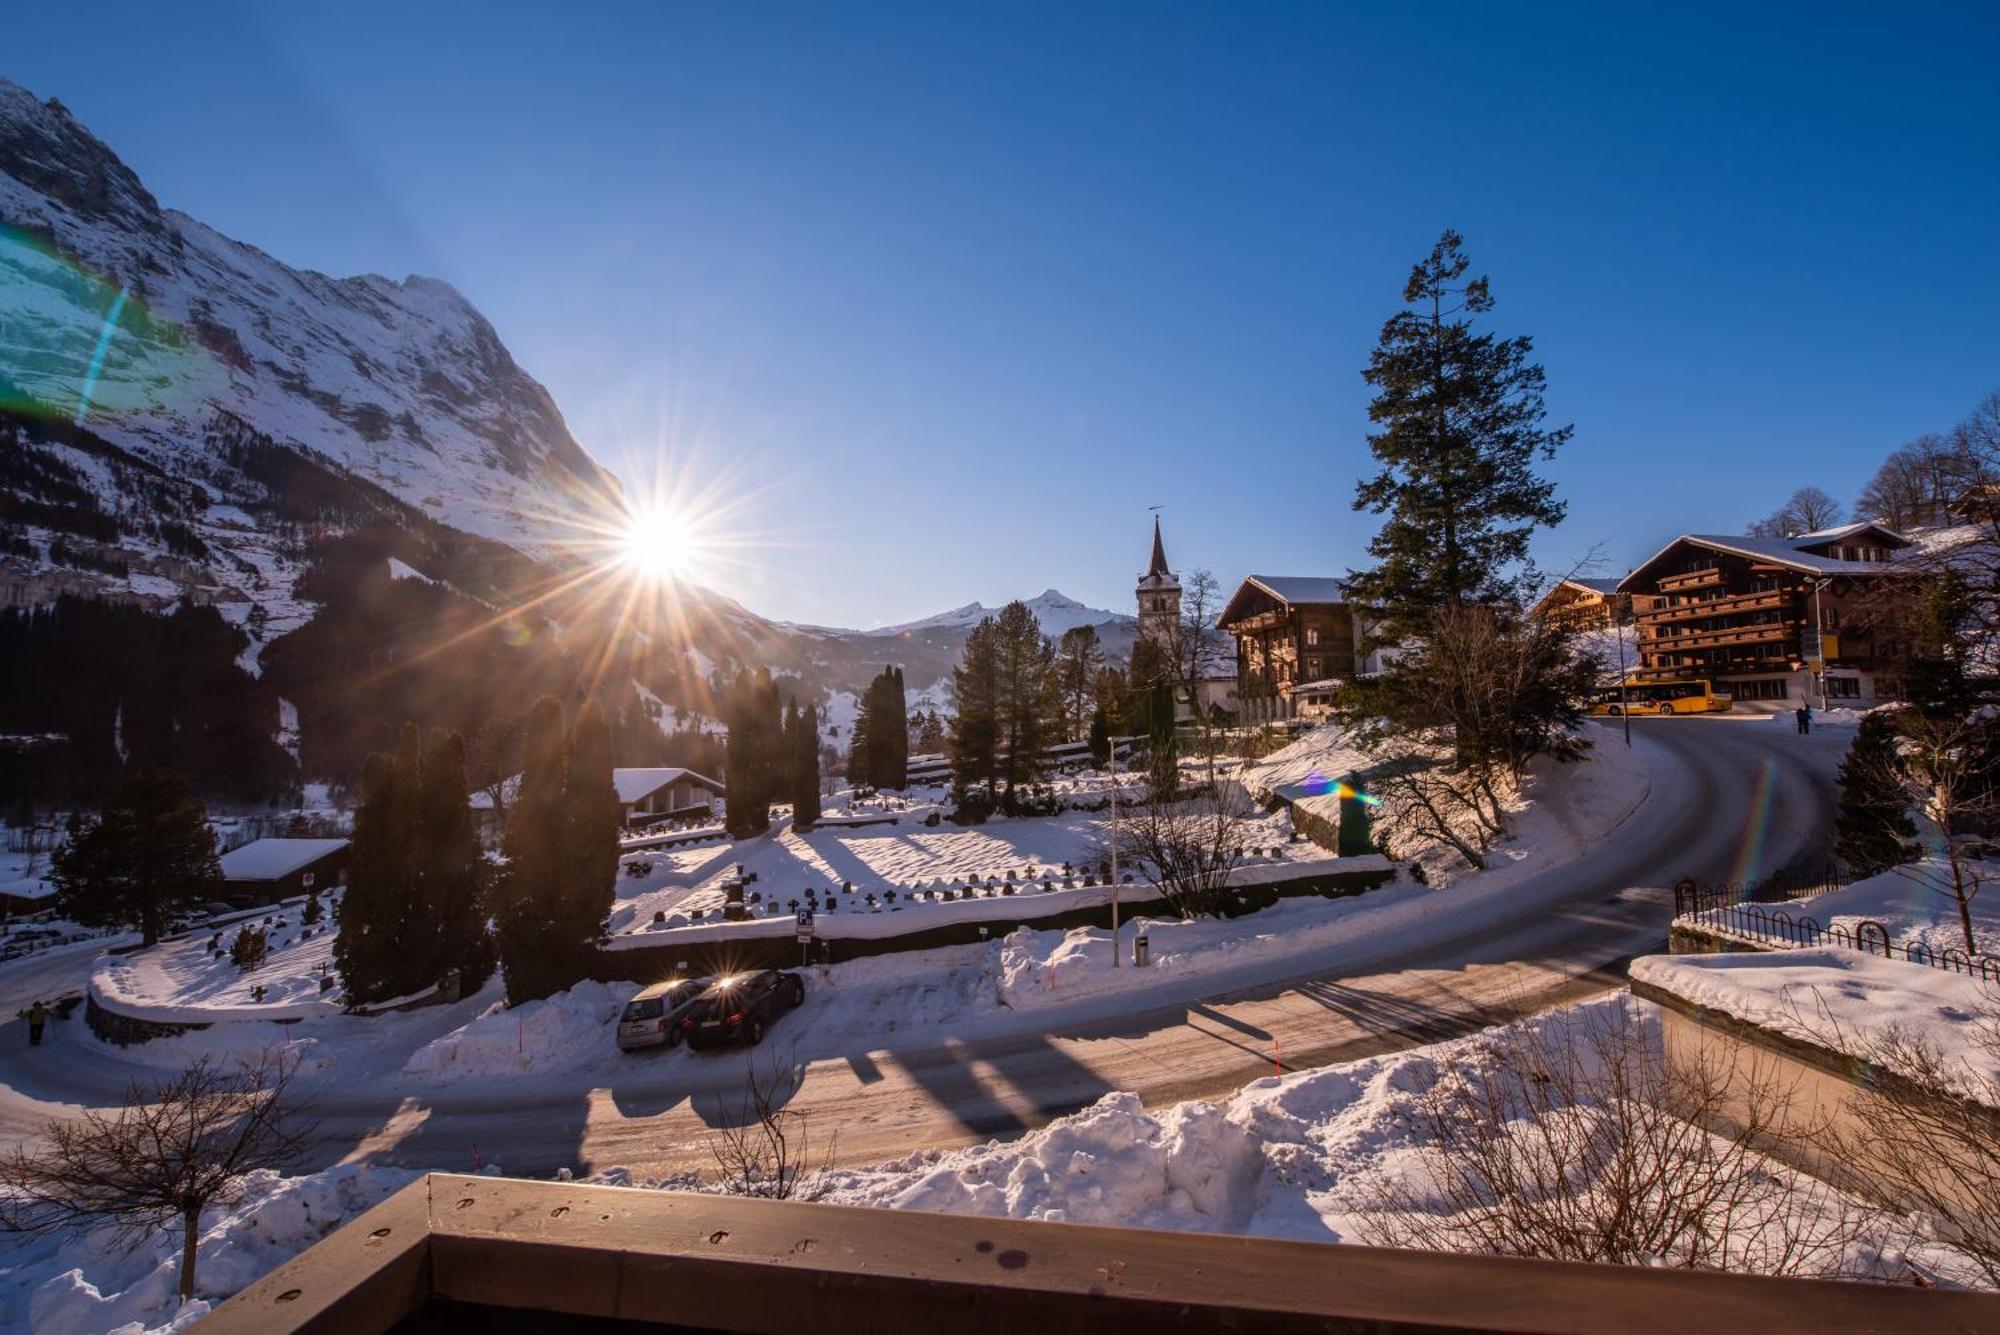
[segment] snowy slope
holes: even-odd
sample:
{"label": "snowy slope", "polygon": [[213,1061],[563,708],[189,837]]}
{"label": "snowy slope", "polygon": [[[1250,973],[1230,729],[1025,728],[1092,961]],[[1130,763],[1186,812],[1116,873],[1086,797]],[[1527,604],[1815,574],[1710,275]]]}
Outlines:
{"label": "snowy slope", "polygon": [[459,529],[531,550],[561,537],[571,508],[612,495],[616,486],[571,437],[550,395],[515,363],[491,326],[454,288],[434,278],[332,277],[296,269],[158,203],[131,170],[63,108],[0,78],[0,379],[0,400],[24,397],[52,415],[80,420],[97,434],[179,475],[202,444],[201,423],[224,411],[287,446],[304,446]]}

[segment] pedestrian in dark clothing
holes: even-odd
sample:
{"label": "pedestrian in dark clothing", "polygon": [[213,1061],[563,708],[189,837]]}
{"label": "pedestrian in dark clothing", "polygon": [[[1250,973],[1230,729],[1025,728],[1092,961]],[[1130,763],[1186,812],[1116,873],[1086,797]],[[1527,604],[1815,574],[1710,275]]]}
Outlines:
{"label": "pedestrian in dark clothing", "polygon": [[37,1000],[32,1006],[22,1013],[28,1022],[30,1046],[39,1046],[42,1041],[49,1013],[49,1009],[43,1001]]}
{"label": "pedestrian in dark clothing", "polygon": [[1802,705],[1796,710],[1795,715],[1798,733],[1802,735],[1810,734],[1811,729],[1811,718],[1812,712],[1809,705]]}

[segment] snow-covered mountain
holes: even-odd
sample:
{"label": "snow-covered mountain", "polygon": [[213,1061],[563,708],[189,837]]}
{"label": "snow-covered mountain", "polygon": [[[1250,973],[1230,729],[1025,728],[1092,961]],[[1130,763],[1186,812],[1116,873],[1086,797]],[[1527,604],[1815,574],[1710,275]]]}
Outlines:
{"label": "snow-covered mountain", "polygon": [[[1136,618],[1131,615],[1090,607],[1052,588],[1024,602],[1029,611],[1034,615],[1044,634],[1054,638],[1073,628],[1085,626],[1110,627],[1136,626]],[[958,608],[918,620],[865,632],[874,636],[902,636],[914,631],[935,630],[969,630],[985,617],[997,614],[1000,610],[975,601]]]}
{"label": "snow-covered mountain", "polygon": [[299,448],[384,489],[453,528],[532,551],[565,536],[567,515],[616,496],[616,484],[571,437],[549,393],[516,364],[490,324],[453,287],[433,278],[335,277],[296,269],[160,204],[126,165],[60,105],[0,78],[0,381],[0,398],[65,418],[177,476],[216,474],[207,430],[221,413],[285,446]]}

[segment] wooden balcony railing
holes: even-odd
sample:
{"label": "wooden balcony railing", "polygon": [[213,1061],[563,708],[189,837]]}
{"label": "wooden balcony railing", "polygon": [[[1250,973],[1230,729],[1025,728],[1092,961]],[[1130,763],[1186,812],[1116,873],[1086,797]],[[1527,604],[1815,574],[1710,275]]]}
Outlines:
{"label": "wooden balcony railing", "polygon": [[1701,570],[1661,577],[1656,586],[1660,592],[1669,593],[1718,584],[1724,579],[1720,567],[1708,567]]}
{"label": "wooden balcony railing", "polygon": [[1733,645],[1774,642],[1797,642],[1802,630],[1798,622],[1784,621],[1723,629],[1689,632],[1670,635],[1650,634],[1643,627],[1639,643],[1642,652],[1676,652]]}
{"label": "wooden balcony railing", "polygon": [[955,1335],[1166,1335],[1223,1330],[1341,1335],[1491,1331],[1585,1335],[1676,1330],[1816,1335],[1829,1331],[1945,1331],[2000,1330],[2000,1295],[1767,1278],[1665,1268],[1604,1266],[771,1201],[659,1191],[429,1174],[214,1309],[199,1325],[203,1335],[267,1335],[477,1329],[483,1335],[555,1330],[794,1332],[950,1331]]}
{"label": "wooden balcony railing", "polygon": [[1710,599],[1690,600],[1661,607],[1657,606],[1638,614],[1638,619],[1644,624],[1787,607],[1795,601],[1796,595],[1786,590],[1772,590],[1727,595]]}

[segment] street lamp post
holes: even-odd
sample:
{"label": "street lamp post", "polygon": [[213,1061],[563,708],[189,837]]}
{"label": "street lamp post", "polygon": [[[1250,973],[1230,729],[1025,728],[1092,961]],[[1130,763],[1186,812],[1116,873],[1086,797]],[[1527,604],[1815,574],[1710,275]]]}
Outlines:
{"label": "street lamp post", "polygon": [[1827,665],[1826,661],[1823,608],[1821,594],[1827,580],[1822,578],[1813,582],[1813,590],[1815,617],[1815,656],[1822,714],[1828,710]]}
{"label": "street lamp post", "polygon": [[1119,950],[1118,842],[1119,836],[1118,807],[1117,738],[1113,735],[1110,741],[1109,767],[1111,778],[1110,802],[1111,821],[1110,856],[1111,909],[1111,932],[1113,951],[1113,968],[1120,967]]}
{"label": "street lamp post", "polygon": [[1613,613],[1619,656],[1620,678],[1620,709],[1623,726],[1625,745],[1631,746],[1628,680],[1625,651],[1624,630],[1626,618],[1620,614],[1614,593]]}

